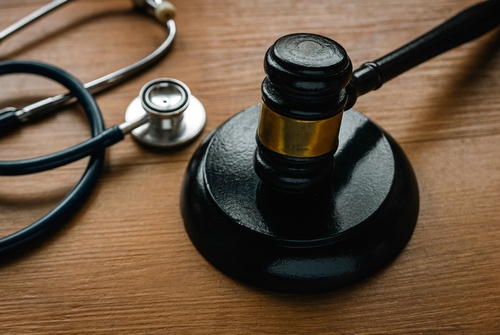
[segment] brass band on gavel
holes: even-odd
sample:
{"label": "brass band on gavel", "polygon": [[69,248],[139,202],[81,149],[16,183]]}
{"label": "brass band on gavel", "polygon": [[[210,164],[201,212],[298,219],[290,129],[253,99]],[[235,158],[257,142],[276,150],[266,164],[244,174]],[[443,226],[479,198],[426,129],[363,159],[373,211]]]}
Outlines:
{"label": "brass band on gavel", "polygon": [[321,156],[335,150],[338,145],[338,138],[342,117],[342,112],[330,118],[318,120],[302,120],[290,118],[282,115],[275,112],[262,101],[258,127],[258,137],[262,144],[272,151],[283,155],[300,158],[305,158]]}

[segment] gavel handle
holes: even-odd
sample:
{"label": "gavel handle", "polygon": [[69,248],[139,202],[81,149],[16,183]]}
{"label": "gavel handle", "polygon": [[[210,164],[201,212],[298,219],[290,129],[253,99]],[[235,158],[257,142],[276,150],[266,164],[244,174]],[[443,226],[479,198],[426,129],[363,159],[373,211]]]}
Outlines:
{"label": "gavel handle", "polygon": [[348,100],[346,109],[352,108],[358,97],[371,91],[379,88],[388,81],[424,62],[438,55],[481,36],[500,25],[500,0],[488,0],[469,7],[428,32],[394,51],[374,61],[365,63],[358,69],[353,72],[350,82],[347,87]]}

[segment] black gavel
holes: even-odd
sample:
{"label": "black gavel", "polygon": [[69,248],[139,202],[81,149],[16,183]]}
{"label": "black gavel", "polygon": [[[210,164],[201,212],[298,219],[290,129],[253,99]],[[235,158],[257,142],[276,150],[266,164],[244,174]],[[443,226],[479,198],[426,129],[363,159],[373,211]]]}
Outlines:
{"label": "black gavel", "polygon": [[310,34],[291,34],[278,39],[267,51],[264,62],[266,76],[262,85],[262,102],[239,113],[223,124],[203,141],[189,164],[181,192],[181,209],[187,231],[195,246],[206,259],[223,272],[239,280],[259,287],[278,291],[306,293],[329,290],[354,283],[374,273],[386,265],[400,253],[410,239],[417,221],[419,206],[418,184],[410,163],[396,141],[381,128],[352,108],[358,97],[380,87],[386,82],[433,57],[482,35],[500,24],[500,0],[489,0],[470,7],[429,32],[382,58],[365,64],[353,73],[350,60],[342,46],[327,37]]}

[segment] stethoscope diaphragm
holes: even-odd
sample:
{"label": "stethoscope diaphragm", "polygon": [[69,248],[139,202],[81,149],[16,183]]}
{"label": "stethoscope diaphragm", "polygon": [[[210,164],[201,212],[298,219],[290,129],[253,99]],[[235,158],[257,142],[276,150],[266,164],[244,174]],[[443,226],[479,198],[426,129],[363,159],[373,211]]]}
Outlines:
{"label": "stethoscope diaphragm", "polygon": [[189,142],[199,135],[203,129],[206,121],[206,113],[204,107],[196,97],[192,96],[189,89],[185,84],[178,80],[169,78],[160,78],[147,83],[141,90],[139,96],[134,99],[126,110],[125,119],[128,122],[138,119],[147,115],[149,116],[149,122],[133,130],[132,135],[140,142],[150,146],[163,148],[179,146]]}

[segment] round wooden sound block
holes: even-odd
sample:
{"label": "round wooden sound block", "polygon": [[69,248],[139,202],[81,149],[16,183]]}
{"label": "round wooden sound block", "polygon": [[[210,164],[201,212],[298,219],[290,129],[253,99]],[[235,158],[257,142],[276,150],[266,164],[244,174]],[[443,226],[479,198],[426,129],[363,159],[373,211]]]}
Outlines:
{"label": "round wooden sound block", "polygon": [[331,177],[315,190],[300,194],[287,193],[271,188],[259,179],[254,170],[255,139],[260,105],[254,105],[237,114],[209,135],[198,148],[187,169],[181,192],[181,209],[187,233],[200,253],[219,270],[236,279],[261,288],[285,292],[309,293],[334,289],[357,282],[376,272],[393,260],[404,248],[411,236],[417,221],[419,205],[418,185],[412,168],[404,153],[395,140],[358,111],[349,110],[344,113],[339,138],[339,146],[334,156],[335,165]]}

